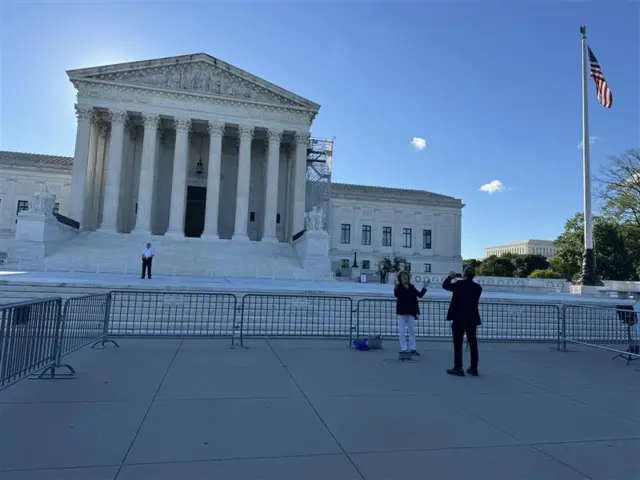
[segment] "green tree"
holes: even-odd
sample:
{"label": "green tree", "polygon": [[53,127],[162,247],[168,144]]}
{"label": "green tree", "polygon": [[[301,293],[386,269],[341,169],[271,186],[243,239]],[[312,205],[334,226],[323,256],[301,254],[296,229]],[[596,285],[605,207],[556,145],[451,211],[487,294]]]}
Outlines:
{"label": "green tree", "polygon": [[604,202],[603,211],[605,215],[613,217],[623,224],[631,223],[640,226],[640,149],[629,150],[621,155],[611,157],[608,165],[604,166],[598,178],[600,196]]}
{"label": "green tree", "polygon": [[513,277],[516,269],[511,259],[503,256],[499,257],[494,255],[486,258],[476,271],[477,274],[483,276]]}
{"label": "green tree", "polygon": [[549,267],[549,263],[547,259],[543,256],[538,254],[528,254],[523,256],[523,260],[528,277],[536,270],[547,270]]}
{"label": "green tree", "polygon": [[[596,257],[596,267],[601,280],[628,280],[638,273],[631,259],[631,253],[626,240],[629,236],[625,234],[626,227],[617,223],[614,219],[597,216],[593,218],[594,242],[594,249]],[[572,218],[567,220],[564,232],[554,241],[558,251],[555,256],[549,259],[550,268],[566,279],[577,280],[581,271],[584,236],[584,223],[582,214],[578,213]],[[640,236],[635,237],[640,241]]]}
{"label": "green tree", "polygon": [[474,259],[465,259],[467,260],[463,260],[463,264],[466,268],[468,266],[474,268],[476,271],[482,264],[482,260]]}

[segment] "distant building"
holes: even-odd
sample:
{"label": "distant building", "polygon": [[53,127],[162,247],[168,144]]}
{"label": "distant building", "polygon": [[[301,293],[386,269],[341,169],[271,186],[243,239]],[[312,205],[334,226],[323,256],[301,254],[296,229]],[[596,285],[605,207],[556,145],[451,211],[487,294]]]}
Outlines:
{"label": "distant building", "polygon": [[527,255],[541,255],[545,257],[550,257],[556,254],[556,248],[553,241],[547,240],[539,240],[529,239],[527,240],[515,241],[502,246],[489,247],[484,250],[485,258],[493,255],[500,256],[509,253]]}

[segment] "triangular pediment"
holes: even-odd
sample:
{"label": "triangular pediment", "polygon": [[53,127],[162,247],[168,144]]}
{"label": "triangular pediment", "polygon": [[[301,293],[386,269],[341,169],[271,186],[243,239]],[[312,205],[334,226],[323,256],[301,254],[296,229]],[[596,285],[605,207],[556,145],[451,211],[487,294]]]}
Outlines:
{"label": "triangular pediment", "polygon": [[296,108],[303,108],[316,112],[320,109],[317,104],[206,54],[192,55],[82,69],[67,71],[71,80],[84,80],[132,85],[150,88],[236,98],[242,100]]}

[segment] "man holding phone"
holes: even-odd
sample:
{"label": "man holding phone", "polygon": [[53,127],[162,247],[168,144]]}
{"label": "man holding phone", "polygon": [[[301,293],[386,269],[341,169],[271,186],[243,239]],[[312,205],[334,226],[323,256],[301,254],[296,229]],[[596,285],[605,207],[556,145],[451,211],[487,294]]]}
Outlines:
{"label": "man holding phone", "polygon": [[462,354],[464,337],[466,333],[471,356],[470,365],[467,373],[473,376],[478,376],[478,366],[479,356],[477,338],[477,327],[482,324],[479,312],[479,302],[482,292],[482,288],[478,283],[474,282],[475,272],[472,267],[466,267],[463,276],[454,272],[450,272],[448,277],[444,280],[442,288],[453,293],[447,315],[447,320],[451,321],[451,325],[454,347],[454,368],[446,370],[448,374],[459,376],[465,376],[462,364]]}

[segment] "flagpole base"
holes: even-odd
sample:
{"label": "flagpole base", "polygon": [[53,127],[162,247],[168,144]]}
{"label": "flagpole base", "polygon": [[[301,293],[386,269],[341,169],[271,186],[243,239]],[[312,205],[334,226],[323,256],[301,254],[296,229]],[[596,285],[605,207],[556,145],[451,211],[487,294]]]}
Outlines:
{"label": "flagpole base", "polygon": [[583,263],[582,267],[580,283],[585,286],[597,286],[597,279],[595,262],[595,258],[593,249],[585,249],[583,256]]}

